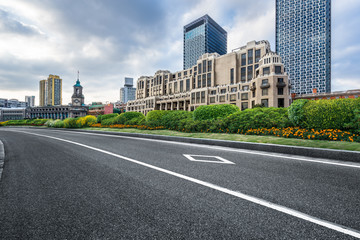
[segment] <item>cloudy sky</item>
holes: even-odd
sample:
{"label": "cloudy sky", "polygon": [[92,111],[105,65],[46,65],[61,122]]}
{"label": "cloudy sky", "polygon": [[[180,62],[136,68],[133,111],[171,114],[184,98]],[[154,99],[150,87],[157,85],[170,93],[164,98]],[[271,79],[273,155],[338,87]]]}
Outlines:
{"label": "cloudy sky", "polygon": [[[152,75],[159,69],[177,71],[182,69],[183,41],[183,26],[195,19],[207,13],[228,32],[228,51],[243,45],[252,40],[269,40],[274,51],[275,49],[275,0],[200,0],[196,1],[186,0],[62,0],[0,0],[0,98],[16,98],[23,101],[25,95],[34,95],[38,104],[39,92],[39,80],[44,79],[50,74],[59,75],[63,80],[63,104],[69,103],[75,81],[79,69],[81,83],[84,88],[85,104],[93,101],[112,102],[119,100],[119,90],[123,85],[125,76],[134,78],[134,83],[141,75]],[[360,64],[360,0],[332,0],[332,90],[360,89],[360,77],[358,72]]]}

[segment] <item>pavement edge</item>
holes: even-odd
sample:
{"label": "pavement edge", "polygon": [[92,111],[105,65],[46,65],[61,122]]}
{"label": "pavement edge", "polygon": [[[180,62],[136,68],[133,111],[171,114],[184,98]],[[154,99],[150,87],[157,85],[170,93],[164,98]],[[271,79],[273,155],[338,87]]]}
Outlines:
{"label": "pavement edge", "polygon": [[2,141],[0,139],[0,182],[1,180],[3,170],[5,155],[4,146]]}

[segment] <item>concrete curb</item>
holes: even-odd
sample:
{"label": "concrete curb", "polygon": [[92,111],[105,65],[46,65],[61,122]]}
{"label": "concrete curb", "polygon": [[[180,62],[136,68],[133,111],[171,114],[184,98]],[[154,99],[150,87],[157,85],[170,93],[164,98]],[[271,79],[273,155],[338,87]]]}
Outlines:
{"label": "concrete curb", "polygon": [[3,170],[5,155],[4,146],[1,140],[0,141],[0,181],[1,179]]}
{"label": "concrete curb", "polygon": [[[198,138],[192,138],[169,136],[155,135],[149,134],[127,133],[89,130],[69,129],[60,129],[65,131],[82,132],[87,132],[97,134],[101,134],[116,135],[133,137],[171,141],[200,144],[218,146],[235,148],[252,150],[269,152],[302,156],[316,158],[323,158],[335,160],[354,162],[360,162],[360,152],[343,150],[325,149],[320,148],[300,147],[283,145],[271,144],[254,143],[222,140],[202,139]],[[53,130],[59,130],[58,128]]]}

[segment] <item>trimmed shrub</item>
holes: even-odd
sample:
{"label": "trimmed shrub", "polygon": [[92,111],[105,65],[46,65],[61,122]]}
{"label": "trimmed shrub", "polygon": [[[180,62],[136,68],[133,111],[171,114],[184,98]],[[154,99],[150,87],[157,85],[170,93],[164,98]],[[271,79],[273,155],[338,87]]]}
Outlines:
{"label": "trimmed shrub", "polygon": [[288,108],[275,108],[271,107],[269,108],[261,108],[247,109],[243,111],[230,115],[225,121],[225,125],[229,130],[230,133],[241,133],[249,129],[260,128],[273,128],[271,127],[281,128],[293,126],[289,120],[288,115]]}
{"label": "trimmed shrub", "polygon": [[77,119],[75,118],[68,118],[63,121],[64,123],[64,128],[76,128],[78,127],[77,123]]}
{"label": "trimmed shrub", "polygon": [[[101,124],[104,125],[109,125],[109,124],[105,124],[105,121],[103,124],[103,121],[110,119],[112,119],[118,116],[118,115],[117,113],[114,113],[110,114],[106,114],[101,116]],[[106,123],[110,122],[108,121],[106,121]]]}
{"label": "trimmed shrub", "polygon": [[178,111],[174,110],[176,111],[169,111],[169,113],[163,116],[161,120],[161,125],[168,129],[175,130],[179,130],[180,128],[180,121],[184,119],[191,119],[193,118],[193,114],[192,112],[179,110]]}
{"label": "trimmed shrub", "polygon": [[355,111],[360,108],[360,99],[335,99],[331,100],[319,100],[309,101],[303,108],[305,119],[304,125],[308,128],[321,129],[346,129],[349,125],[355,118]]}
{"label": "trimmed shrub", "polygon": [[56,122],[52,119],[50,119],[46,122],[45,122],[44,126],[50,127],[54,127],[54,122]]}
{"label": "trimmed shrub", "polygon": [[117,117],[115,115],[115,117],[103,119],[101,121],[101,125],[104,126],[108,126],[116,124],[115,122]]}
{"label": "trimmed shrub", "polygon": [[142,113],[138,112],[125,112],[116,117],[115,123],[117,124],[136,125],[138,124],[132,124],[134,123],[141,122],[141,120],[145,119],[145,117]]}
{"label": "trimmed shrub", "polygon": [[288,112],[289,110],[289,117],[290,121],[294,124],[294,126],[304,127],[305,126],[305,122],[304,124],[306,118],[304,112],[304,106],[310,101],[307,99],[297,99],[299,100],[295,100],[290,106]]}
{"label": "trimmed shrub", "polygon": [[196,108],[193,114],[194,118],[194,120],[204,120],[220,118],[224,118],[232,114],[240,111],[240,110],[236,105],[228,104],[222,104],[218,105],[203,105]]}
{"label": "trimmed shrub", "polygon": [[101,123],[101,119],[103,115],[98,115],[97,118],[97,123]]}
{"label": "trimmed shrub", "polygon": [[53,124],[53,127],[58,128],[64,128],[65,124],[63,123],[65,122],[59,119],[57,120],[55,120]]}
{"label": "trimmed shrub", "polygon": [[170,113],[172,111],[162,110],[153,110],[148,113],[146,117],[146,125],[150,127],[155,127],[162,126],[162,118],[166,115]]}
{"label": "trimmed shrub", "polygon": [[90,127],[92,125],[97,123],[97,119],[96,117],[91,115],[86,115],[88,116],[81,117],[77,119],[77,125],[79,128],[86,127]]}

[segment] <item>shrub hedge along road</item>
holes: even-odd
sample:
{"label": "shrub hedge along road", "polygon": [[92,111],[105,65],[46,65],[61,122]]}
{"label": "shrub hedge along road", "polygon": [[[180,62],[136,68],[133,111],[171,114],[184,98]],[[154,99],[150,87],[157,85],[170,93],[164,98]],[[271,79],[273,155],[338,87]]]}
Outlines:
{"label": "shrub hedge along road", "polygon": [[30,125],[39,126],[44,125],[49,127],[62,128],[103,127],[121,128],[158,129],[166,129],[189,132],[233,133],[251,135],[269,135],[290,138],[311,139],[341,141],[360,142],[359,132],[360,124],[360,98],[357,99],[341,99],[308,101],[310,100],[297,100],[293,102],[289,108],[263,108],[259,107],[242,111],[241,112],[237,106],[228,104],[200,106],[194,112],[180,111],[155,110],[148,113],[146,117],[141,113],[135,112],[116,113],[104,115],[96,117],[92,116],[81,117],[76,119],[70,118],[63,120],[48,120],[44,119],[28,120],[13,120],[0,123],[0,126],[17,125]]}

